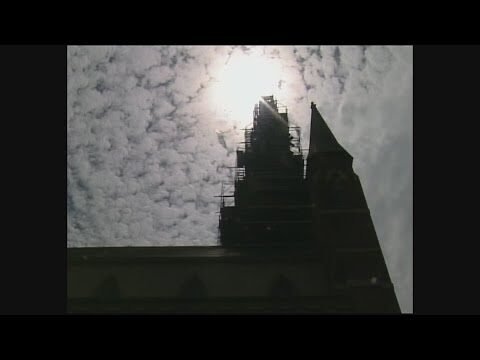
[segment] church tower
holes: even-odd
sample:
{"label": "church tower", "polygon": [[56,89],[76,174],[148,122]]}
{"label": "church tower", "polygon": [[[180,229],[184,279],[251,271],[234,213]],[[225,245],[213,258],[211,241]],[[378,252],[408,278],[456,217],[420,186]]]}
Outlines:
{"label": "church tower", "polygon": [[[226,247],[254,246],[273,249],[279,247],[308,248],[310,252],[320,256],[327,280],[327,292],[331,295],[345,300],[346,311],[366,313],[400,313],[399,307],[359,179],[352,169],[353,157],[340,145],[313,102],[311,106],[311,120],[310,143],[304,177],[304,160],[300,143],[300,129],[289,125],[287,111],[281,112],[273,96],[262,97],[259,104],[255,106],[253,128],[245,130],[245,147],[237,152],[237,162],[233,195],[222,195],[219,226],[221,244]],[[225,206],[225,199],[229,196],[234,197],[235,206]]]}
{"label": "church tower", "polygon": [[[265,96],[255,107],[253,117],[253,128],[245,130],[244,148],[237,151],[237,165],[235,169],[235,190],[233,195],[223,195],[219,226],[221,244],[225,246],[256,246],[299,245],[311,239],[311,209],[307,185],[304,176],[304,161],[300,144],[300,129],[289,125],[287,112],[279,110],[277,102],[273,96]],[[235,206],[225,206],[225,201],[227,196],[234,196]]]}
{"label": "church tower", "polygon": [[312,207],[313,240],[325,255],[330,283],[334,292],[347,294],[351,298],[356,310],[362,313],[400,313],[399,307],[366,201],[359,178],[354,172],[352,166],[353,158],[338,142],[322,117],[314,103],[311,103],[311,127],[309,153],[307,159],[307,179]]}

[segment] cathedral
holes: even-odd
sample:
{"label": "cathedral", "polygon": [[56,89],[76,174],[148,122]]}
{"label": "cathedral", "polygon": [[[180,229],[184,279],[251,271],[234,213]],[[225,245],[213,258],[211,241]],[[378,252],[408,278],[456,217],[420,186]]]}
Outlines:
{"label": "cathedral", "polygon": [[232,191],[228,192],[222,187],[219,220],[219,246],[68,248],[67,253],[67,309],[69,313],[222,314],[384,314],[401,313],[359,179],[352,169],[353,158],[338,142],[315,106],[311,103],[310,146],[305,160],[300,143],[300,128],[289,124],[288,113],[272,96],[264,96],[254,108],[252,127],[244,130],[245,141],[238,150]]}

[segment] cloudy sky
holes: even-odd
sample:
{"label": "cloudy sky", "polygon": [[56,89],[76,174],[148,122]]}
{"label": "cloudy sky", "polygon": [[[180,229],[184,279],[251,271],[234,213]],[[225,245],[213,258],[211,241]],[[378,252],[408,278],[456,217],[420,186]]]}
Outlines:
{"label": "cloudy sky", "polygon": [[235,151],[242,139],[241,129],[251,124],[254,104],[261,95],[275,95],[281,104],[287,106],[291,124],[302,126],[302,147],[309,148],[310,102],[314,102],[339,141],[354,158],[354,170],[359,175],[403,313],[413,311],[413,255],[412,250],[413,182],[413,47],[397,46],[162,46],[155,47],[125,46],[70,46],[67,50],[68,72],[67,157],[67,205],[68,247],[111,246],[217,245],[219,199],[222,181],[229,181],[230,167],[235,164]]}

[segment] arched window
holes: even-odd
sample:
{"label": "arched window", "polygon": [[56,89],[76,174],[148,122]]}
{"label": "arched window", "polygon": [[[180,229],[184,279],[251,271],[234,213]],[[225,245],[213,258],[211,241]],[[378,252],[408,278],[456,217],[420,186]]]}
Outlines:
{"label": "arched window", "polygon": [[93,296],[100,300],[104,300],[109,301],[117,299],[121,297],[120,291],[117,279],[113,275],[109,275],[94,291]]}
{"label": "arched window", "polygon": [[197,298],[206,297],[207,293],[206,288],[202,280],[196,275],[194,275],[186,280],[181,286],[179,292],[179,297],[186,298]]}
{"label": "arched window", "polygon": [[269,295],[272,297],[281,298],[287,298],[295,296],[297,292],[295,287],[290,280],[283,275],[279,275],[274,279],[270,289]]}

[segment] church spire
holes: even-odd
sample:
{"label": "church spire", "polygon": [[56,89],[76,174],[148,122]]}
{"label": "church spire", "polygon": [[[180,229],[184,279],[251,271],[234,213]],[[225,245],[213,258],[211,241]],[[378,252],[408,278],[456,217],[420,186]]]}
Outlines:
{"label": "church spire", "polygon": [[316,153],[335,152],[343,152],[350,155],[338,142],[321,115],[313,102],[311,102],[311,111],[312,109],[311,118],[310,140],[309,153],[310,157]]}

